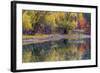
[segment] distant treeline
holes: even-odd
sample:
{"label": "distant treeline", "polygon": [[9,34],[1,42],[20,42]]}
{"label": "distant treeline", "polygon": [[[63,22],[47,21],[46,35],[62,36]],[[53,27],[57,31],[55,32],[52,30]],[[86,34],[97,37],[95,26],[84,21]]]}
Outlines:
{"label": "distant treeline", "polygon": [[86,13],[70,12],[65,12],[49,11],[43,11],[27,10],[23,10],[22,15],[23,15],[22,18],[23,30],[23,34],[27,35],[42,34],[51,34],[56,33],[67,34],[71,31],[77,29],[82,29],[87,31],[85,32],[90,32],[90,28],[91,24],[90,21],[91,23],[91,15],[90,13]]}

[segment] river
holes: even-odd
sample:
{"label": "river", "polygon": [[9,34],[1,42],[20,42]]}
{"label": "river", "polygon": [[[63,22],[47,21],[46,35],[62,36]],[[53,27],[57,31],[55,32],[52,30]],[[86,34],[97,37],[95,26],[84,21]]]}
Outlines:
{"label": "river", "polygon": [[34,43],[28,44],[21,46],[23,47],[22,51],[23,51],[22,55],[22,59],[23,63],[36,62],[44,62],[49,61],[47,62],[52,61],[64,61],[79,60],[86,60],[91,59],[91,42],[90,38],[86,38],[80,39],[81,38],[77,39],[63,39],[65,38],[57,40],[52,41],[48,41],[40,43]]}

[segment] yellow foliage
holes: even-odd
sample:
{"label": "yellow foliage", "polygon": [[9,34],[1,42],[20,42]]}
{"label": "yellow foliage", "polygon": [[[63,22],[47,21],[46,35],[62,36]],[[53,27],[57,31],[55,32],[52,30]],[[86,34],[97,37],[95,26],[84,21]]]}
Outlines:
{"label": "yellow foliage", "polygon": [[64,12],[50,12],[49,14],[45,15],[45,21],[54,27],[57,27],[58,25],[56,22],[56,21],[59,22],[61,21],[61,18],[64,18],[65,14]]}
{"label": "yellow foliage", "polygon": [[53,47],[51,51],[50,51],[45,59],[47,61],[60,61],[64,60],[64,54],[60,54],[59,51],[60,50],[55,50]]}
{"label": "yellow foliage", "polygon": [[32,51],[30,50],[26,50],[28,51],[23,52],[23,60],[22,58],[23,62],[31,62],[32,56]]}
{"label": "yellow foliage", "polygon": [[83,20],[84,18],[83,13],[80,13],[78,14],[79,20]]}
{"label": "yellow foliage", "polygon": [[45,18],[46,22],[49,24],[53,25],[55,28],[56,25],[55,18],[54,14],[48,14],[50,15],[46,15]]}
{"label": "yellow foliage", "polygon": [[71,30],[76,28],[78,23],[78,13],[77,13],[71,12],[73,13],[67,13],[66,17],[66,21],[67,29]]}
{"label": "yellow foliage", "polygon": [[72,30],[76,28],[79,21],[82,23],[84,20],[84,18],[83,13],[71,12],[60,12],[52,11],[48,12],[38,11],[25,11],[23,14],[23,29],[27,30],[26,31],[30,30],[34,30],[35,29],[34,26],[36,26],[37,22],[39,24],[50,25],[51,26],[51,30],[54,31],[55,31],[56,27],[62,27],[66,29],[67,31]]}
{"label": "yellow foliage", "polygon": [[31,30],[32,29],[31,16],[28,15],[27,12],[28,11],[24,12],[22,17],[23,25],[23,29],[27,30]]}
{"label": "yellow foliage", "polygon": [[74,21],[71,22],[75,29],[76,26],[77,28],[78,20],[78,15],[79,14],[75,13],[70,14],[75,17],[77,18],[72,20]]}

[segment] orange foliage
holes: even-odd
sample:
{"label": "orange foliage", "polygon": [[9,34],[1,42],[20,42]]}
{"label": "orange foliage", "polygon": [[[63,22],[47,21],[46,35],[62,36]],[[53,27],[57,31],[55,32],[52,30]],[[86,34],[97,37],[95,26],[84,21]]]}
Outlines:
{"label": "orange foliage", "polygon": [[79,25],[81,29],[85,28],[87,23],[87,21],[84,17],[83,14],[80,14],[79,17]]}

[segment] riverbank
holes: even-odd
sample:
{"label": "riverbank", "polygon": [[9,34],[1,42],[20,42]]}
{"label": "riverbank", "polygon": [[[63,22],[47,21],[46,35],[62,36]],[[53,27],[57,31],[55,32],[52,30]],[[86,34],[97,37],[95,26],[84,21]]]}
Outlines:
{"label": "riverbank", "polygon": [[23,38],[23,45],[35,43],[41,43],[51,41],[55,41],[63,39],[69,39],[76,40],[86,38],[90,38],[90,35],[78,34],[55,34],[45,35],[41,34],[43,35],[30,35],[32,36],[28,35],[23,35],[22,40]]}

